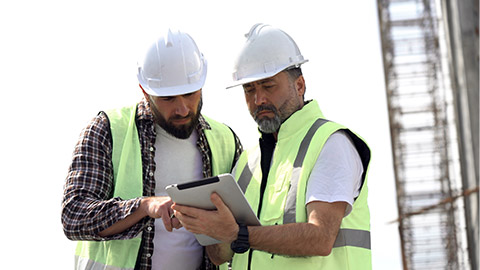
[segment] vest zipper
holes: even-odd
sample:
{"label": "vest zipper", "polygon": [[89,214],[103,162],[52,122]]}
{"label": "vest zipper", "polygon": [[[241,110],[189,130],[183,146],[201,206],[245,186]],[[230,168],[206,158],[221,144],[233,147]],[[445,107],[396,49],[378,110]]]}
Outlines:
{"label": "vest zipper", "polygon": [[[260,189],[260,194],[259,203],[257,211],[257,216],[260,220],[260,216],[262,208],[264,193],[266,186],[269,172],[274,150],[276,146],[276,142],[272,134],[263,134],[262,132],[262,136],[259,140],[260,147],[261,153],[261,161],[262,177],[262,181]],[[251,265],[253,253],[253,249],[249,249],[248,264],[247,270],[251,270]]]}
{"label": "vest zipper", "polygon": [[251,249],[249,250],[248,259],[248,265],[247,269],[250,270],[251,270],[251,264],[253,252],[253,249]]}

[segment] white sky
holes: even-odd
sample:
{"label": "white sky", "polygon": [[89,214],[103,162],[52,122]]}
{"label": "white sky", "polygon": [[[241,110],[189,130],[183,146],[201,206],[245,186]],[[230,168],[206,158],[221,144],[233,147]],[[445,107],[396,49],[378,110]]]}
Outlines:
{"label": "white sky", "polygon": [[281,28],[293,37],[305,58],[310,60],[303,67],[307,86],[306,99],[317,99],[326,117],[349,127],[368,141],[373,153],[369,176],[369,203],[371,211],[372,251],[374,269],[401,269],[400,248],[397,225],[387,225],[397,214],[386,102],[376,6],[375,0],[317,1],[244,0],[240,1],[45,1],[21,0],[0,2],[0,111],[4,125],[0,134],[1,176],[3,187],[0,192],[3,218],[0,228],[7,240],[2,265],[20,265],[23,270],[54,264],[56,269],[72,269],[75,244],[63,235],[60,220],[60,208],[63,185],[74,146],[81,130],[98,111],[138,102],[141,96],[136,77],[136,60],[145,41],[155,38],[161,29],[169,26],[190,33],[208,60],[208,75],[204,91],[204,113],[231,126],[247,148],[257,141],[256,125],[247,112],[241,89],[224,90],[230,78],[234,59],[244,41],[244,35],[254,23],[263,22]]}

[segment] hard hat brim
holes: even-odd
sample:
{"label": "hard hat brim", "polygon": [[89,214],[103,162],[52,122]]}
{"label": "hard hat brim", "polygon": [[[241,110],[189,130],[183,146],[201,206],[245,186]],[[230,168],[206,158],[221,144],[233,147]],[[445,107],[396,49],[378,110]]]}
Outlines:
{"label": "hard hat brim", "polygon": [[152,88],[148,86],[141,84],[146,93],[152,96],[160,96],[164,97],[169,96],[175,96],[187,94],[195,92],[203,88],[204,84],[204,80],[194,84],[185,85],[181,86],[168,87],[158,88]]}
{"label": "hard hat brim", "polygon": [[256,76],[249,76],[236,81],[234,81],[229,85],[225,88],[227,89],[234,88],[234,87],[253,82],[269,78],[274,76],[280,73],[281,72],[286,70],[294,66],[298,66],[299,67],[303,64],[309,61],[306,59],[294,65],[291,65],[280,70],[268,73],[257,74]]}
{"label": "hard hat brim", "polygon": [[235,81],[226,87],[226,89],[228,89],[245,84],[261,80],[269,78],[274,76],[281,72],[282,71],[280,71],[272,73],[264,74],[263,74],[259,76],[253,76],[241,79],[242,80]]}

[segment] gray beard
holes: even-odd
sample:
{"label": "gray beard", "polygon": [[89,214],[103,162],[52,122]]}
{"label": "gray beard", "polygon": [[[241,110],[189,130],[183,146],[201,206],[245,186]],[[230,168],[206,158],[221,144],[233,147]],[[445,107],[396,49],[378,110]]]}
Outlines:
{"label": "gray beard", "polygon": [[276,114],[274,118],[271,119],[269,118],[256,119],[257,125],[258,123],[259,130],[265,133],[272,133],[277,132],[280,127],[282,123],[282,122],[278,115]]}
{"label": "gray beard", "polygon": [[[255,111],[251,114],[258,125],[260,131],[267,133],[274,133],[278,131],[283,122],[293,114],[293,113],[302,108],[302,104],[296,99],[294,94],[295,90],[293,85],[290,85],[291,94],[289,99],[288,97],[278,110],[272,105],[259,105]],[[257,117],[257,113],[263,110],[268,110],[274,113],[274,117],[270,119],[266,117],[262,118]]]}
{"label": "gray beard", "polygon": [[[279,115],[278,111],[274,106],[268,105],[260,105],[256,110],[253,115],[254,119],[257,123],[260,131],[264,132],[265,133],[272,133],[277,132],[280,127],[282,123],[282,120]],[[270,118],[265,117],[263,118],[259,118],[256,116],[259,111],[266,110],[266,109],[271,111],[274,113],[274,117],[270,119]]]}

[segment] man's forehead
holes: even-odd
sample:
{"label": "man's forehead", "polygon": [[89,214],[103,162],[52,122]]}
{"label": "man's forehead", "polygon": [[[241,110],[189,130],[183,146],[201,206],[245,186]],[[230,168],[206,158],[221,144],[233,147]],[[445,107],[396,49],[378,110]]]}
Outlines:
{"label": "man's forehead", "polygon": [[243,83],[243,87],[247,87],[252,86],[255,84],[261,84],[259,85],[267,83],[274,81],[276,80],[274,78],[277,76],[272,76],[274,77],[271,77],[264,79],[248,83],[244,84]]}

